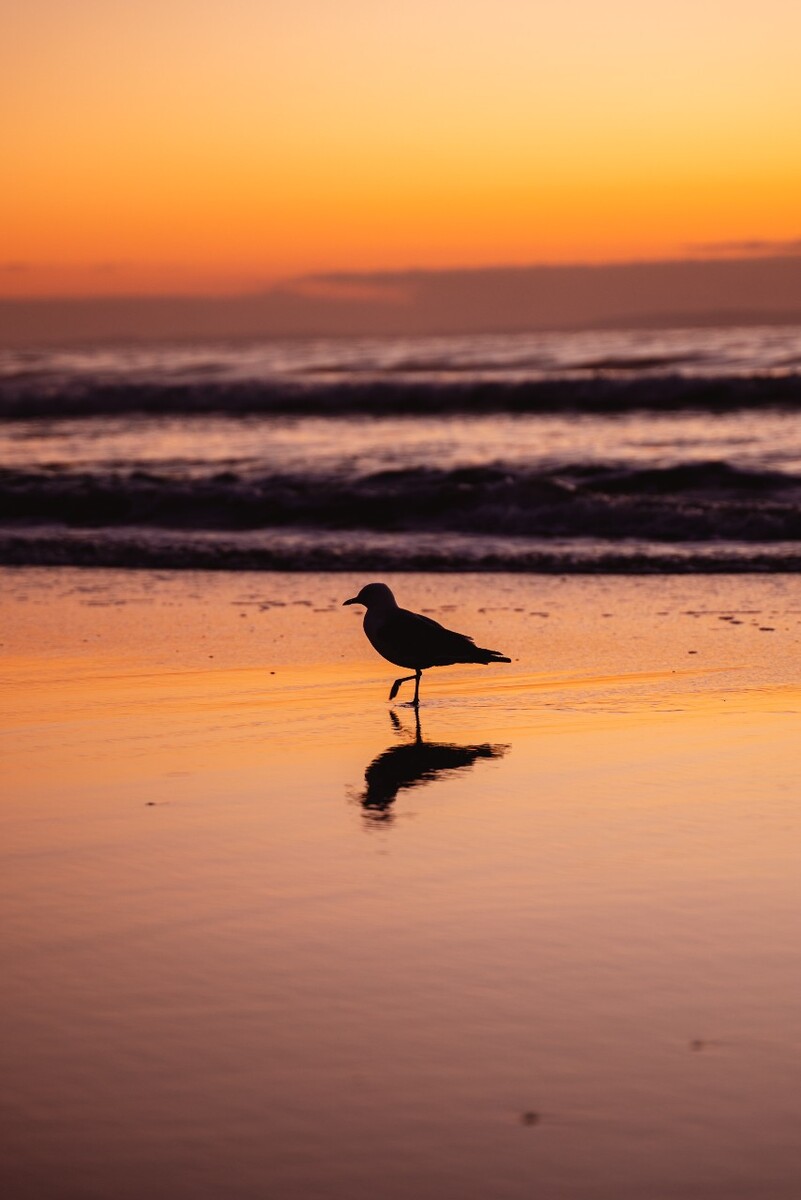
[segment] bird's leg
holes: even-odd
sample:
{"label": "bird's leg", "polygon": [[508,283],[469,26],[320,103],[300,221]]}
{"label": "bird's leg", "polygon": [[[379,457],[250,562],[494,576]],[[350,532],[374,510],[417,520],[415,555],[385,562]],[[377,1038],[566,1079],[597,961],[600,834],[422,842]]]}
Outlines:
{"label": "bird's leg", "polygon": [[422,669],[417,669],[415,675],[415,691],[413,703],[415,708],[419,708],[419,689],[422,673]]}
{"label": "bird's leg", "polygon": [[389,696],[389,702],[396,698],[399,689],[402,684],[416,678],[414,674],[410,676],[396,679],[392,686]]}

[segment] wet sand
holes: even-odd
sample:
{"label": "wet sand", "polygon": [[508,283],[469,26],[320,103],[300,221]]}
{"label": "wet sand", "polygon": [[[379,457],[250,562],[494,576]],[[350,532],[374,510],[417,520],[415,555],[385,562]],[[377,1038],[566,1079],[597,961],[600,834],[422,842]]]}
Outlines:
{"label": "wet sand", "polygon": [[2,571],[3,743],[0,1105],[4,1194],[14,1199],[176,1200],[408,1200],[719,1198],[795,1200],[801,1191],[801,1014],[799,753],[801,598],[797,576],[570,578],[411,575],[390,579],[401,601],[512,656],[512,666],[444,668],[424,675],[419,737],[412,710],[386,698],[396,671],[369,650],[356,611],[339,607],[367,578],[343,575],[209,574],[19,569]]}

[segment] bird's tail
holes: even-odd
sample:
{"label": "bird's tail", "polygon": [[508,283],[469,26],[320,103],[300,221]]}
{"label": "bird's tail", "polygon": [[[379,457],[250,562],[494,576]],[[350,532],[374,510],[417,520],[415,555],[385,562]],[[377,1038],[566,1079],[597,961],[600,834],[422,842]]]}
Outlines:
{"label": "bird's tail", "polygon": [[475,647],[475,662],[485,664],[500,662],[511,663],[511,659],[505,656],[499,652],[479,647]]}

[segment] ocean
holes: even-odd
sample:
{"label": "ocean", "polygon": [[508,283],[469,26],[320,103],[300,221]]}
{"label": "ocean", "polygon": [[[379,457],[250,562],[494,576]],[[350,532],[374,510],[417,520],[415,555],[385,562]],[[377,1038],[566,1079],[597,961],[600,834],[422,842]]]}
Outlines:
{"label": "ocean", "polygon": [[315,339],[250,343],[150,344],[0,351],[0,563],[126,567],[378,571],[382,570],[579,572],[794,571],[801,568],[801,328],[767,327],[688,330],[525,334],[459,337]]}

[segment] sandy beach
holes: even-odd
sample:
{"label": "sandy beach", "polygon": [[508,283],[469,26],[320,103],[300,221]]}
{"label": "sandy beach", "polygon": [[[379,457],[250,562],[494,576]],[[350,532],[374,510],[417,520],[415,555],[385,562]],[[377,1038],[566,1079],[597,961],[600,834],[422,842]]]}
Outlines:
{"label": "sandy beach", "polygon": [[2,1160],[6,1194],[17,1200],[219,1200],[452,1200],[797,1199],[801,1170],[797,1109],[801,1092],[798,745],[801,595],[793,575],[684,577],[385,576],[403,603],[510,655],[512,665],[439,669],[424,675],[419,736],[411,708],[386,699],[396,671],[373,653],[360,631],[360,610],[340,607],[364,575],[2,569],[3,785]]}

